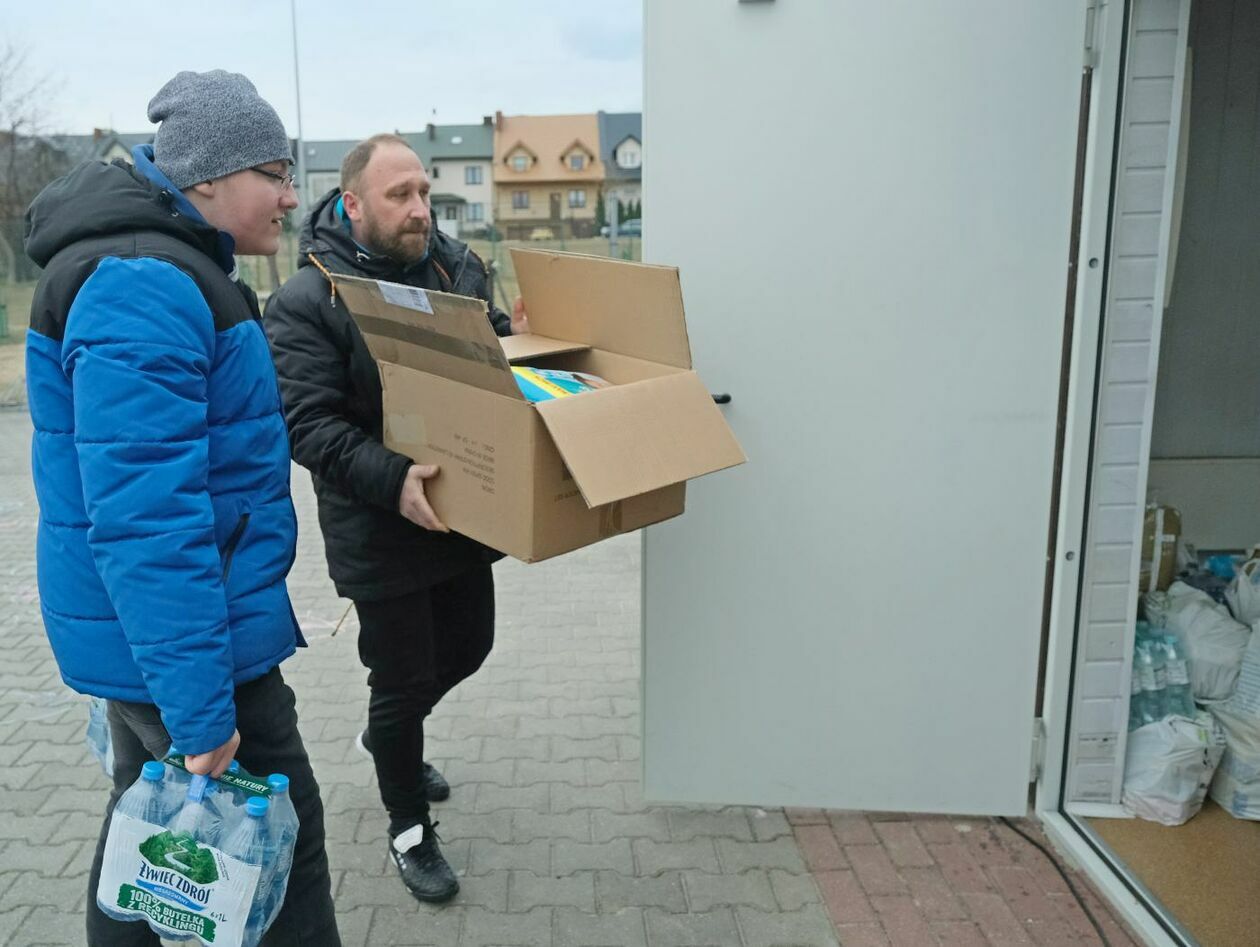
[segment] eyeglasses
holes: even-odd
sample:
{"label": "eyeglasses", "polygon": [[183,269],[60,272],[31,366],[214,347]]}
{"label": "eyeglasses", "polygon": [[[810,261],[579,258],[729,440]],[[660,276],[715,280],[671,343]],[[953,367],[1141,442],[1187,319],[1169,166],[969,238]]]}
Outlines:
{"label": "eyeglasses", "polygon": [[281,192],[294,186],[295,179],[293,173],[287,173],[283,174],[257,167],[251,167],[248,169],[273,180],[279,183]]}

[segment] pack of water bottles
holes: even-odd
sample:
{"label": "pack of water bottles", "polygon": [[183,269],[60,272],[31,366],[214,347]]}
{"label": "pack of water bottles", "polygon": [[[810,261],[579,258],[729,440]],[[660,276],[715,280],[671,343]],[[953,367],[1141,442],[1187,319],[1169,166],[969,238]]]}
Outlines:
{"label": "pack of water bottles", "polygon": [[235,765],[218,779],[191,775],[183,769],[183,756],[171,755],[164,761],[145,762],[140,778],[122,795],[111,819],[97,897],[98,906],[108,915],[121,920],[143,920],[164,939],[197,941],[216,947],[255,947],[283,904],[298,826],[285,775],[274,774],[260,781]]}
{"label": "pack of water bottles", "polygon": [[[1136,816],[1168,825],[1182,824],[1200,810],[1226,745],[1220,727],[1210,715],[1196,708],[1191,682],[1190,664],[1182,638],[1165,628],[1138,621],[1136,631],[1127,749],[1122,802]],[[1147,611],[1158,622],[1162,616],[1157,612]]]}
{"label": "pack of water bottles", "polygon": [[1194,719],[1196,710],[1190,682],[1190,671],[1183,644],[1176,635],[1163,633],[1165,629],[1153,628],[1144,620],[1137,623],[1129,718],[1129,731],[1158,722],[1171,715]]}

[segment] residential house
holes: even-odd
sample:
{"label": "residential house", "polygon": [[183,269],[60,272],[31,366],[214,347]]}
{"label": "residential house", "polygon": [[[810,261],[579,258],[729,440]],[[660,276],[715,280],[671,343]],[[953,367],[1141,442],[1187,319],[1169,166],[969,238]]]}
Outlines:
{"label": "residential house", "polygon": [[304,204],[309,208],[329,191],[340,186],[340,167],[347,153],[358,143],[360,139],[342,140],[304,141],[303,148],[305,186],[302,196]]}
{"label": "residential house", "polygon": [[467,235],[486,229],[493,221],[493,185],[492,166],[494,151],[493,119],[487,115],[480,124],[427,125],[423,132],[404,135],[425,164],[431,183],[431,203],[435,220],[444,232]]}
{"label": "residential house", "polygon": [[604,164],[599,155],[599,127],[597,114],[530,116],[506,116],[496,113],[494,141],[494,183],[496,227],[510,239],[593,235],[596,231],[596,207],[604,176]]}
{"label": "residential house", "polygon": [[608,113],[601,110],[598,114],[601,157],[604,163],[604,186],[603,191],[606,207],[620,200],[626,204],[641,203],[642,145],[642,113]]}
{"label": "residential house", "polygon": [[152,143],[154,136],[152,131],[137,133],[120,133],[110,129],[95,128],[91,134],[58,135],[48,136],[46,140],[55,148],[63,153],[71,166],[86,160],[100,160],[108,162],[119,158],[130,162],[132,149],[138,145]]}

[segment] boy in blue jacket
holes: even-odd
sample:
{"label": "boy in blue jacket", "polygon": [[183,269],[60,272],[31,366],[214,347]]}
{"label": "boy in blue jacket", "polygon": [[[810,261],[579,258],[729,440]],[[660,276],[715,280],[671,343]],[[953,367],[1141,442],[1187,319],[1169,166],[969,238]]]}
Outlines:
{"label": "boy in blue jacket", "polygon": [[28,399],[34,427],[32,458],[40,515],[37,549],[39,586],[45,627],[63,678],[74,690],[107,699],[115,756],[114,784],[89,882],[87,940],[90,945],[158,945],[159,939],[144,923],[111,920],[94,903],[109,817],[120,794],[137,779],[144,760],[163,757],[174,743],[193,772],[219,776],[235,757],[253,774],[287,774],[301,826],[285,904],[264,943],[337,944],[318,788],[297,727],[293,696],[278,667],[302,642],[284,582],[295,555],[296,519],[290,498],[288,441],[275,376],[254,293],[238,280],[233,254],[276,254],[284,216],[295,206],[289,139],[278,116],[245,76],[218,71],[178,74],[149,102],[149,118],[160,123],[153,145],[135,149],[134,164],[87,162],[48,186],[32,203],[26,218],[26,251],[44,270],[34,298],[27,342]]}

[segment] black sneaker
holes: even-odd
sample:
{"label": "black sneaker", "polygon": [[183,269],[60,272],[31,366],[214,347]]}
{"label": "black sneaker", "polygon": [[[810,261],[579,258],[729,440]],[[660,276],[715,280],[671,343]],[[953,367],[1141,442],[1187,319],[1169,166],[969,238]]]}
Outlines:
{"label": "black sneaker", "polygon": [[398,868],[404,884],[415,898],[421,901],[437,903],[448,901],[459,892],[459,883],[453,871],[440,851],[434,825],[418,824],[400,833],[391,839],[389,847],[390,857]]}
{"label": "black sneaker", "polygon": [[[428,763],[422,763],[422,769],[421,778],[427,801],[432,802],[441,802],[449,799],[451,791],[449,783],[437,769]],[[360,732],[356,738],[356,747],[367,756],[372,757],[372,751],[368,742],[368,732],[365,730]]]}

